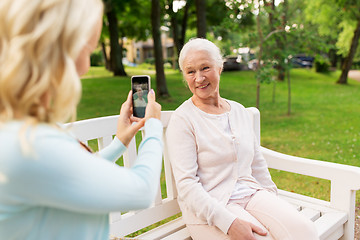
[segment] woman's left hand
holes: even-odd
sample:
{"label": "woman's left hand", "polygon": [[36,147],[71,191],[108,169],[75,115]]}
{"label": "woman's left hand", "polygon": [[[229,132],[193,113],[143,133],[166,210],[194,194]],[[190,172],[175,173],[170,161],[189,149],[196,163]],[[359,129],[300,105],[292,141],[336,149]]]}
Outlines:
{"label": "woman's left hand", "polygon": [[[116,137],[127,147],[131,140],[141,127],[143,127],[146,119],[142,119],[132,116],[133,111],[132,106],[132,91],[130,91],[128,95],[127,100],[122,104],[120,112],[120,115],[118,119]],[[137,124],[133,124],[133,122],[137,122]]]}
{"label": "woman's left hand", "polygon": [[231,225],[228,231],[228,234],[231,240],[256,240],[254,233],[256,233],[260,235],[261,236],[266,236],[267,234],[268,233],[259,227],[249,222],[241,220],[238,218],[236,218]]}

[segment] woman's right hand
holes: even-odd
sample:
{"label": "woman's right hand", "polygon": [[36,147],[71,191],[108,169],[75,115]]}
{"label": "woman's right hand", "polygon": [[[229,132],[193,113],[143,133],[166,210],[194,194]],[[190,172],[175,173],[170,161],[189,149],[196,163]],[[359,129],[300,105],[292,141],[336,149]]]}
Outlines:
{"label": "woman's right hand", "polygon": [[[128,95],[127,100],[123,103],[121,108],[117,126],[117,131],[116,135],[121,142],[127,147],[129,143],[134,136],[145,123],[145,121],[151,118],[156,118],[160,120],[161,112],[161,105],[155,101],[155,94],[153,90],[151,90],[148,95],[148,103],[146,109],[145,118],[142,119],[132,116],[132,91],[130,91]],[[138,122],[137,124],[133,124],[134,122]]]}
{"label": "woman's right hand", "polygon": [[161,114],[161,105],[155,101],[155,93],[153,89],[151,89],[148,94],[148,101],[145,113],[145,119],[147,120],[151,118],[155,118],[160,120]]}
{"label": "woman's right hand", "polygon": [[228,235],[229,235],[231,240],[256,240],[255,236],[254,238],[254,233],[256,233],[262,236],[266,236],[267,232],[263,230],[259,227],[249,222],[244,221],[238,218],[234,220],[234,221],[231,225],[228,231]]}

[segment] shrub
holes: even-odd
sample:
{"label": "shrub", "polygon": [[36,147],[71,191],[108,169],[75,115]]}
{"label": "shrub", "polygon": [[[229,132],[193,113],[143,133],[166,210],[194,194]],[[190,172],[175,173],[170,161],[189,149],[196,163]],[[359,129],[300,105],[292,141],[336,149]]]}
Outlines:
{"label": "shrub", "polygon": [[326,73],[329,72],[330,67],[330,63],[328,59],[323,57],[317,57],[315,60],[315,66],[316,72],[322,73]]}
{"label": "shrub", "polygon": [[105,63],[104,60],[102,52],[100,50],[96,50],[98,51],[95,51],[91,54],[90,59],[91,66],[104,66]]}

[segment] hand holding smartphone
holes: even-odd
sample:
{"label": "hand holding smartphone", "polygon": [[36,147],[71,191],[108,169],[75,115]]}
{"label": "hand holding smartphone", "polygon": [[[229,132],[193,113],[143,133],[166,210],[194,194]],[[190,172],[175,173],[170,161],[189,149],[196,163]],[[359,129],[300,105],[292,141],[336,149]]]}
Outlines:
{"label": "hand holding smartphone", "polygon": [[145,110],[148,102],[147,96],[150,90],[150,76],[146,75],[135,75],[137,76],[132,76],[131,81],[132,96],[133,112],[133,116],[140,118],[144,118],[145,114]]}

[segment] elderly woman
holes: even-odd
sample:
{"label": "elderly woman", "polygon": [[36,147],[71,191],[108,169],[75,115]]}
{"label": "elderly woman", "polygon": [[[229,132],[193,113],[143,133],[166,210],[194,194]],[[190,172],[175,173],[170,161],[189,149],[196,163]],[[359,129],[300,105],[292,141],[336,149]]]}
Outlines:
{"label": "elderly woman", "polygon": [[223,63],[220,51],[216,45],[206,39],[193,39],[186,44],[181,51],[179,58],[179,64],[186,82],[193,95],[178,108],[172,116],[167,131],[169,152],[179,195],[178,199],[184,220],[193,239],[244,239],[309,240],[318,239],[316,230],[310,221],[305,218],[286,202],[277,197],[277,187],[271,179],[266,162],[261,153],[255,136],[251,126],[251,121],[244,107],[238,103],[221,97],[219,91],[220,76],[223,68]]}

